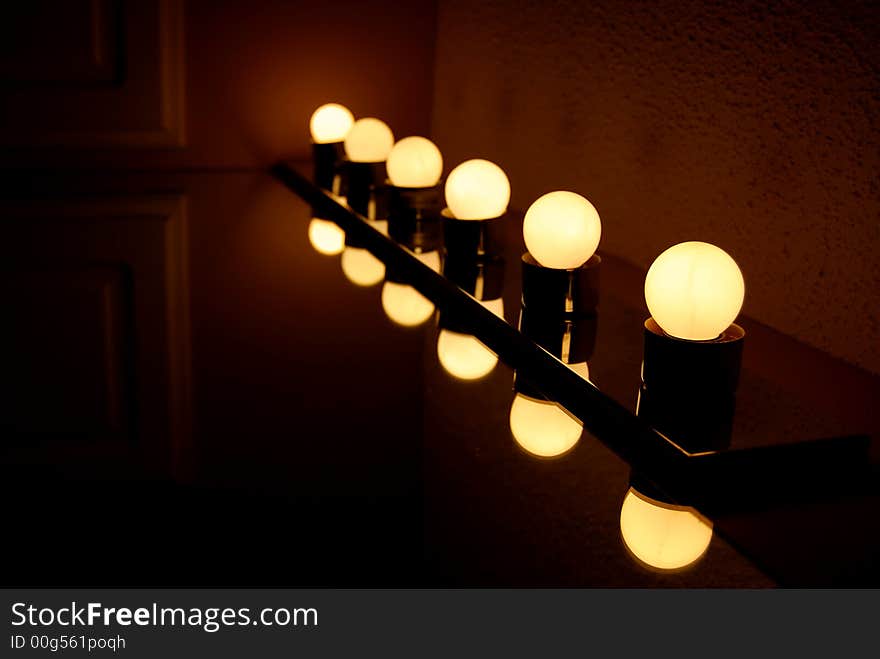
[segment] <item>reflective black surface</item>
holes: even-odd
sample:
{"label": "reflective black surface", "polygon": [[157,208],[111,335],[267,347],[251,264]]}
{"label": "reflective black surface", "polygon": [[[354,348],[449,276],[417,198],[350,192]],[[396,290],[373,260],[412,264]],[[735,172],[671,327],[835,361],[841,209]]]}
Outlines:
{"label": "reflective black surface", "polygon": [[[604,255],[599,319],[570,329],[566,367],[520,333],[520,228],[514,215],[502,236],[500,258],[482,269],[481,305],[443,277],[445,260],[430,250],[413,259],[357,218],[343,218],[348,245],[340,255],[322,254],[310,242],[313,208],[266,174],[95,175],[76,176],[36,175],[4,182],[4,196],[17,199],[180,194],[187,199],[193,393],[193,439],[184,456],[188,469],[176,474],[157,472],[135,460],[70,451],[59,459],[58,440],[22,441],[6,436],[2,461],[3,515],[10,529],[10,559],[23,583],[44,585],[75,582],[189,585],[736,586],[867,584],[877,583],[878,511],[870,463],[857,473],[858,456],[818,451],[819,466],[806,453],[773,455],[767,461],[729,452],[705,456],[704,469],[683,468],[679,450],[655,444],[650,425],[635,417],[645,314],[640,305],[637,276],[624,264]],[[847,402],[859,399],[852,393],[839,405],[815,403],[809,387],[798,391],[799,365],[822,364],[817,377],[836,393],[856,381],[872,397],[874,380],[848,380],[844,370],[751,325],[730,448],[761,448],[872,430]],[[759,495],[801,471],[815,486],[785,500],[763,501]],[[581,418],[595,408],[597,419],[584,419],[585,430],[552,402],[560,394]],[[529,336],[560,337],[566,331],[538,321]],[[814,480],[830,455],[846,468]],[[500,354],[498,360],[469,335],[479,335]],[[590,382],[584,381],[580,358],[587,355]],[[748,355],[753,346],[761,357],[755,368]],[[790,364],[793,377],[775,377]],[[544,444],[552,426],[556,443]],[[682,507],[699,506],[705,517]]]}
{"label": "reflective black surface", "polygon": [[[829,405],[815,405],[788,373],[785,361],[777,360],[770,378],[747,360],[735,398],[690,392],[691,400],[670,401],[660,394],[639,403],[645,313],[638,272],[607,256],[601,303],[589,326],[588,368],[581,369],[604,395],[591,398],[591,387],[559,369],[539,369],[528,374],[529,387],[516,386],[531,399],[562,402],[620,456],[636,468],[642,485],[637,494],[653,490],[662,503],[693,505],[716,521],[719,530],[783,583],[820,583],[842,579],[869,582],[876,578],[877,524],[866,511],[876,510],[875,464],[871,462],[870,434],[877,426],[863,415]],[[491,223],[496,257],[506,263],[503,292],[507,323],[524,329],[520,313],[521,216],[514,214]],[[474,309],[475,333],[499,352],[512,367],[521,369],[532,360],[527,347],[510,347],[506,342],[486,311]],[[790,351],[793,342],[746,321],[756,332],[756,353],[771,353],[780,345]],[[575,448],[541,461],[583,466],[579,442]],[[835,533],[839,546],[819,546],[809,538],[818,530]],[[522,332],[560,358],[552,340],[542,342],[540,328]],[[670,454],[667,443],[651,436],[650,426],[664,430],[676,449]],[[320,206],[305,182],[305,191],[295,181],[292,187]],[[634,423],[620,408],[636,413],[647,423]],[[854,379],[843,377],[836,386],[852,390]],[[440,292],[433,300],[439,304],[457,296]],[[574,364],[581,359],[565,354],[562,360]],[[876,394],[877,381],[871,380],[869,396]],[[586,470],[582,472],[582,485],[591,480]],[[330,212],[349,228],[345,216]],[[680,429],[678,437],[669,437],[669,429]],[[699,407],[688,415],[688,402]],[[430,285],[419,288],[431,296]],[[465,285],[464,290],[473,296],[474,289]],[[289,171],[305,173],[296,165]],[[766,364],[766,354],[755,356]],[[682,447],[696,456],[683,455]],[[803,526],[804,515],[812,522]],[[802,560],[790,561],[792,553]]]}

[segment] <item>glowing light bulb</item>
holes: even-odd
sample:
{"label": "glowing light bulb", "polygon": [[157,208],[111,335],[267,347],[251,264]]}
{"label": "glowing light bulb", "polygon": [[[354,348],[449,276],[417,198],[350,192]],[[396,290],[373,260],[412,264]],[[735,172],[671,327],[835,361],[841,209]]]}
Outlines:
{"label": "glowing light bulb", "polygon": [[537,199],[529,208],[525,216],[523,233],[527,249],[541,265],[548,268],[568,270],[578,268],[593,256],[599,243],[601,235],[601,224],[599,215],[595,208],[587,199],[575,193],[566,191],[554,191],[546,194]]}
{"label": "glowing light bulb", "polygon": [[434,304],[409,285],[386,281],[383,286],[381,297],[382,305],[386,314],[392,322],[405,327],[414,327],[420,325],[428,320],[435,310]]}
{"label": "glowing light bulb", "polygon": [[441,178],[443,163],[441,152],[434,143],[423,137],[405,137],[396,143],[388,156],[387,163],[387,170],[390,181],[395,187],[418,188],[435,186]]}
{"label": "glowing light bulb", "polygon": [[385,275],[385,265],[366,249],[350,247],[346,247],[342,253],[341,264],[342,270],[348,280],[356,285],[366,287],[375,285],[382,281]]}
{"label": "glowing light bulb", "polygon": [[631,487],[623,501],[620,517],[621,534],[628,549],[641,561],[647,565],[662,570],[672,570],[684,568],[696,562],[707,550],[713,534],[712,524],[698,515],[693,508],[672,505],[651,499]]}
{"label": "glowing light bulb", "polygon": [[340,227],[331,221],[318,218],[313,218],[309,224],[308,233],[309,240],[314,249],[321,254],[330,255],[336,255],[343,252],[345,245],[345,233]]}
{"label": "glowing light bulb", "polygon": [[540,457],[556,457],[569,451],[578,441],[582,434],[583,426],[579,421],[570,416],[554,402],[534,398],[517,393],[511,406],[509,420],[511,432],[517,443],[527,452]]}
{"label": "glowing light bulb", "polygon": [[[485,377],[494,369],[498,362],[498,356],[488,348],[474,336],[444,329],[440,331],[437,346],[438,357],[441,365],[448,374],[463,380],[475,380]],[[499,317],[503,318],[503,300],[480,301],[482,305]]]}
{"label": "glowing light bulb", "polygon": [[474,336],[444,329],[440,331],[437,347],[439,360],[442,366],[450,375],[465,380],[475,380],[486,376],[494,369],[498,362],[498,357]]}
{"label": "glowing light bulb", "polygon": [[706,242],[691,241],[672,246],[658,256],[648,271],[645,282],[645,299],[651,315],[664,331],[671,336],[691,340],[710,340],[716,338],[733,323],[740,311],[744,300],[744,282],[742,274],[735,261],[723,250]]}
{"label": "glowing light bulb", "polygon": [[447,206],[456,219],[465,220],[484,220],[501,216],[507,209],[511,192],[508,178],[503,170],[497,165],[487,160],[473,159],[462,163],[452,170],[445,183],[445,195]]}
{"label": "glowing light bulb", "polygon": [[347,157],[354,162],[368,162],[373,163],[385,161],[394,144],[394,138],[391,129],[381,120],[374,118],[362,118],[355,122],[345,138],[344,146]]}
{"label": "glowing light bulb", "polygon": [[[434,304],[411,286],[387,280],[383,286],[381,298],[383,308],[386,314],[392,322],[405,327],[412,327],[420,325],[428,320],[433,315],[435,308]],[[438,252],[434,251],[415,255],[419,260],[436,272],[440,272],[440,257]]]}
{"label": "glowing light bulb", "polygon": [[345,106],[335,103],[329,103],[319,107],[312,115],[310,121],[310,129],[312,140],[316,143],[330,143],[343,141],[354,123],[354,118],[352,114]]}

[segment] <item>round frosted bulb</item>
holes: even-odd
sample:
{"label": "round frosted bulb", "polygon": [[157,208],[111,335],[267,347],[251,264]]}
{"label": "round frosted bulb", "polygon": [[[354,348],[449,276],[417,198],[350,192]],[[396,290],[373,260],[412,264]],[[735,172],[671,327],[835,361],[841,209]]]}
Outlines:
{"label": "round frosted bulb", "polygon": [[693,508],[676,506],[653,500],[630,488],[624,500],[620,515],[621,534],[624,542],[633,555],[648,566],[661,570],[672,570],[684,568],[696,562],[706,551],[710,544],[713,532],[711,524],[695,513]]}
{"label": "round frosted bulb", "polygon": [[447,206],[454,217],[461,220],[483,220],[499,217],[506,211],[511,193],[509,181],[504,171],[498,165],[486,160],[474,159],[463,162],[451,171],[445,183],[445,197]]}
{"label": "round frosted bulb", "polygon": [[[437,346],[438,357],[441,365],[446,372],[455,377],[464,380],[475,380],[485,377],[494,369],[498,362],[498,356],[488,348],[474,336],[444,329],[440,331]],[[499,298],[494,300],[480,301],[482,305],[497,316],[503,318],[503,300]]]}
{"label": "round frosted bulb", "polygon": [[575,193],[566,191],[554,191],[546,194],[537,199],[529,208],[525,216],[523,231],[526,248],[539,263],[547,268],[567,270],[578,268],[593,256],[599,243],[601,235],[601,224],[599,215],[595,208],[587,199]]}
{"label": "round frosted bulb", "polygon": [[363,118],[356,121],[345,138],[344,146],[347,157],[354,162],[366,162],[373,163],[385,161],[394,144],[394,138],[391,129],[381,120],[374,118]]}
{"label": "round frosted bulb", "polygon": [[[408,327],[413,327],[423,324],[433,315],[435,308],[434,304],[411,286],[396,282],[386,281],[382,288],[381,300],[384,311],[391,321],[401,326]],[[416,254],[416,258],[436,272],[440,272],[440,257],[437,251]]]}
{"label": "round frosted bulb", "polygon": [[389,319],[396,324],[405,327],[414,327],[422,324],[430,319],[435,309],[434,304],[423,296],[411,286],[395,282],[386,281],[383,286],[381,297],[382,306]]}
{"label": "round frosted bulb", "polygon": [[442,155],[434,143],[423,137],[405,137],[396,143],[388,156],[387,163],[387,170],[390,181],[395,187],[410,188],[421,188],[435,186],[441,178],[443,164]]}
{"label": "round frosted bulb", "polygon": [[570,416],[554,402],[532,398],[518,393],[511,406],[509,420],[511,432],[517,443],[527,452],[540,457],[556,457],[569,451],[578,441],[582,434],[583,427],[581,423]]}
{"label": "round frosted bulb", "polygon": [[345,244],[345,233],[339,226],[332,222],[327,220],[317,218],[313,218],[309,224],[308,233],[309,240],[314,249],[321,254],[330,255],[336,255],[343,252]]}
{"label": "round frosted bulb", "polygon": [[342,252],[341,261],[342,271],[348,280],[356,285],[366,287],[375,285],[382,281],[385,275],[385,264],[365,249],[348,247]]}
{"label": "round frosted bulb", "polygon": [[441,365],[448,374],[463,380],[476,380],[486,376],[494,369],[498,362],[498,357],[474,336],[444,329],[440,331],[437,347],[438,357]]}
{"label": "round frosted bulb", "polygon": [[659,255],[648,271],[645,282],[645,298],[651,316],[668,335],[689,340],[710,340],[716,338],[733,323],[740,311],[744,300],[744,282],[742,274],[735,261],[722,249],[704,242],[692,241],[674,245]]}
{"label": "round frosted bulb", "polygon": [[329,103],[319,107],[312,115],[310,121],[310,129],[312,140],[316,143],[331,143],[343,141],[354,123],[354,118],[352,114],[345,106],[335,103]]}

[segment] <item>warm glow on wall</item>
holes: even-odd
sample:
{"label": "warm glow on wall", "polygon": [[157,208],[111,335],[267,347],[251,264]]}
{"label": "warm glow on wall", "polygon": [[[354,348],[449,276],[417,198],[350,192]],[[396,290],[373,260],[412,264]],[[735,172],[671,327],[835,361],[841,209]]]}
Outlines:
{"label": "warm glow on wall", "polygon": [[338,142],[343,141],[354,123],[354,118],[352,114],[345,106],[335,103],[329,103],[319,107],[312,115],[310,121],[310,131],[313,142],[320,144]]}
{"label": "warm glow on wall", "polygon": [[712,537],[712,524],[701,517],[691,508],[675,506],[652,499],[630,488],[623,502],[620,517],[621,534],[626,545],[633,555],[648,566],[662,570],[672,570],[686,567],[697,561],[706,552]]}
{"label": "warm glow on wall", "polygon": [[362,162],[375,163],[385,161],[394,144],[394,136],[387,124],[377,118],[363,118],[356,121],[345,138],[344,146],[347,157],[354,162]]}
{"label": "warm glow on wall", "polygon": [[577,443],[582,434],[583,426],[578,420],[570,416],[554,402],[534,398],[517,393],[511,406],[509,420],[511,432],[517,443],[526,451],[539,457],[554,457],[566,453]]}
{"label": "warm glow on wall", "polygon": [[734,322],[741,309],[744,298],[744,282],[742,274],[735,261],[722,249],[705,242],[692,241],[674,245],[659,255],[648,271],[645,282],[645,299],[652,317],[667,334],[678,338],[698,341],[715,339]]}
{"label": "warm glow on wall", "polygon": [[523,231],[526,248],[541,265],[548,268],[568,270],[578,268],[593,256],[599,243],[601,235],[601,222],[595,207],[585,198],[575,193],[566,191],[554,191],[546,194],[536,200],[529,208],[525,216]]}
{"label": "warm glow on wall", "polygon": [[309,224],[308,233],[310,243],[317,252],[327,255],[336,255],[343,252],[345,245],[345,232],[337,225],[331,221],[317,218],[313,218]]}
{"label": "warm glow on wall", "polygon": [[385,264],[364,248],[346,247],[342,253],[341,261],[342,271],[349,281],[357,285],[366,287],[375,285],[381,282],[385,275]]}
{"label": "warm glow on wall", "polygon": [[396,143],[389,154],[386,165],[389,179],[394,186],[406,188],[422,188],[434,186],[438,183],[442,174],[443,162],[441,153],[434,143],[423,137],[414,136],[404,138]]}
{"label": "warm glow on wall", "polygon": [[504,214],[507,209],[511,193],[508,177],[499,166],[487,160],[473,159],[462,163],[452,170],[447,179],[445,187],[445,196],[447,205],[454,218],[462,220],[482,220],[495,218]]}

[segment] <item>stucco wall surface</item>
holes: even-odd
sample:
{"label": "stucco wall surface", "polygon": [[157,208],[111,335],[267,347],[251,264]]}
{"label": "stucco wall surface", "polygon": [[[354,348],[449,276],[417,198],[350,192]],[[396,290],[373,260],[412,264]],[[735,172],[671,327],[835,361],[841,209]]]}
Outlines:
{"label": "stucco wall surface", "polygon": [[858,2],[622,2],[563,0],[539,2],[443,0],[439,1],[432,132],[450,167],[469,157],[486,157],[507,169],[513,188],[512,206],[524,209],[543,192],[565,188],[584,194],[597,206],[603,221],[602,249],[645,267],[666,247],[684,240],[704,240],[722,246],[739,262],[747,281],[745,313],[801,340],[880,373],[880,196],[878,192],[880,100],[877,9]]}

